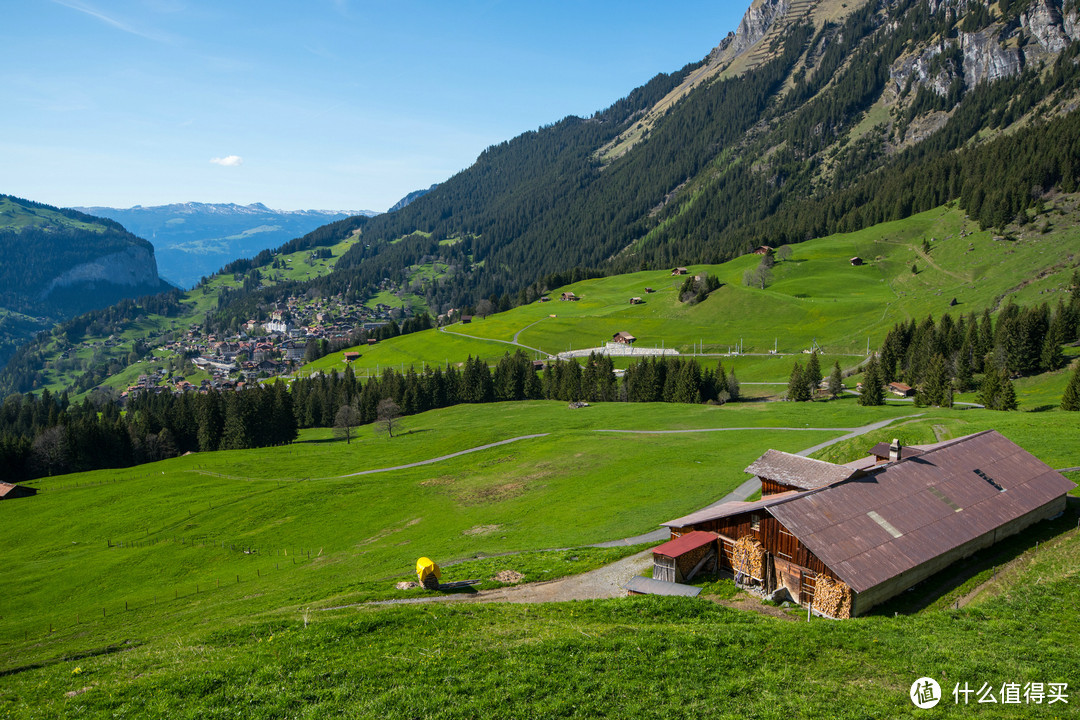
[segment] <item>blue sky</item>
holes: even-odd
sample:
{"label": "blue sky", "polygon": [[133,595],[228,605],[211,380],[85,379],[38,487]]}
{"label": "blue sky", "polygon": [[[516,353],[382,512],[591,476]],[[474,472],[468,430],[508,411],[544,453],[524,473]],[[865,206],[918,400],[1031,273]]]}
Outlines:
{"label": "blue sky", "polygon": [[484,148],[569,115],[587,115],[614,102],[655,75],[701,59],[736,25],[748,4],[692,0],[671,4],[625,0],[617,2],[365,2],[358,0],[212,0],[31,0],[6,6],[0,30],[0,59],[6,92],[0,119],[0,192],[61,206],[92,205],[123,207],[192,201],[262,203],[279,209],[385,209],[409,192],[446,179],[469,165]]}

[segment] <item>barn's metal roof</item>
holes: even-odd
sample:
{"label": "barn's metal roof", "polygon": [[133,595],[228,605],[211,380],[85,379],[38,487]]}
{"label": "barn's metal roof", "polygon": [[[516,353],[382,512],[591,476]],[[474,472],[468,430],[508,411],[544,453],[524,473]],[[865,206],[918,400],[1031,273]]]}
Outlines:
{"label": "barn's metal roof", "polygon": [[663,523],[662,526],[669,527],[688,527],[698,523],[720,519],[747,512],[755,511],[779,502],[806,494],[807,491],[796,491],[792,490],[769,495],[753,502],[733,501],[713,505],[685,516]]}
{"label": "barn's metal roof", "polygon": [[921,454],[833,485],[767,507],[771,513],[811,551],[856,592],[863,592],[1040,507],[1076,487],[1069,480],[997,432],[989,430],[942,444]]}
{"label": "barn's metal roof", "polygon": [[850,468],[785,452],[770,449],[744,470],[763,479],[768,479],[790,486],[808,490],[827,486],[849,478],[856,472]]}

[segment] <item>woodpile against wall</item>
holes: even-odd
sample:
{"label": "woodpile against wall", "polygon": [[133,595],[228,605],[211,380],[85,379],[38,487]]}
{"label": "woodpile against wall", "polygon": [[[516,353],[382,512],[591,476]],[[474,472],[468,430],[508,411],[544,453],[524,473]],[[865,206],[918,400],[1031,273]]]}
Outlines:
{"label": "woodpile against wall", "polygon": [[852,593],[848,585],[840,581],[834,580],[824,575],[817,575],[813,604],[814,609],[826,615],[839,619],[846,619],[851,617]]}
{"label": "woodpile against wall", "polygon": [[753,536],[745,535],[737,540],[734,545],[732,564],[737,581],[744,581],[750,577],[758,580],[763,580],[764,560],[764,550],[762,546]]}

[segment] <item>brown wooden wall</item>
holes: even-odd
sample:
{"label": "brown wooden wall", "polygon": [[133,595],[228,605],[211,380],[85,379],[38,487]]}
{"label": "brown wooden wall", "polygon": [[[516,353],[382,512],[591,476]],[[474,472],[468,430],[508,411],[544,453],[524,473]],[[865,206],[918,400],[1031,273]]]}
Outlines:
{"label": "brown wooden wall", "polygon": [[[715,532],[734,541],[749,534],[759,541],[767,552],[814,572],[838,579],[835,574],[776,519],[764,510],[761,510],[703,522],[687,528],[672,528],[672,538],[677,537],[693,530],[705,530]],[[721,563],[727,568],[731,567],[730,554],[727,547],[723,548]],[[755,517],[758,518],[758,530],[753,529]]]}

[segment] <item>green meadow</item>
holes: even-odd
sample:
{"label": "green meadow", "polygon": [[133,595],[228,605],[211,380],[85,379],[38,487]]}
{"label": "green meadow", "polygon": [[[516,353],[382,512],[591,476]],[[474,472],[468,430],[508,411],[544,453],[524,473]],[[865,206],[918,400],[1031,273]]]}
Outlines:
{"label": "green meadow", "polygon": [[[741,380],[786,382],[793,360],[816,343],[829,362],[839,360],[844,368],[855,366],[869,347],[876,348],[892,325],[913,318],[997,310],[1005,294],[1021,303],[1056,302],[1072,275],[1068,257],[1076,251],[1080,237],[1073,227],[1011,240],[999,239],[966,220],[962,212],[945,206],[903,220],[793,245],[791,259],[776,263],[773,283],[765,289],[743,286],[743,273],[757,265],[761,257],[750,254],[723,264],[689,266],[689,273],[713,273],[724,284],[703,302],[692,305],[679,302],[678,293],[685,277],[672,277],[669,270],[646,271],[585,281],[550,290],[551,302],[536,302],[471,322],[384,341],[377,346],[360,349],[362,357],[355,362],[358,373],[388,366],[418,367],[461,361],[469,354],[494,362],[517,343],[537,355],[601,346],[617,332],[626,331],[637,337],[637,348],[673,348],[682,353],[704,352],[712,362],[740,347],[746,355],[733,359]],[[343,367],[342,353],[333,354],[309,366],[313,370]],[[582,299],[573,302],[559,300],[562,292],[572,292]],[[860,268],[849,264],[854,255],[866,261]],[[644,304],[630,305],[631,297],[642,297]],[[922,252],[924,239],[930,243],[929,255]],[[769,356],[775,348],[782,357]]]}
{"label": "green meadow", "polygon": [[[26,502],[0,504],[0,527],[13,555],[2,571],[10,606],[21,608],[0,626],[0,666],[18,664],[17,657],[47,655],[85,636],[104,640],[126,628],[153,635],[163,613],[197,612],[209,622],[239,621],[248,614],[304,603],[331,604],[370,597],[372,582],[408,576],[417,557],[426,555],[442,562],[483,554],[572,547],[636,535],[720,498],[746,479],[742,469],[769,447],[793,451],[828,440],[875,419],[908,415],[909,408],[865,409],[848,400],[821,404],[810,414],[785,403],[721,407],[611,404],[570,411],[563,403],[537,402],[455,407],[405,419],[403,435],[388,439],[367,428],[350,444],[331,439],[329,431],[307,431],[297,443],[281,448],[196,454],[130,469],[101,471],[39,480],[40,494]],[[430,459],[510,438],[544,434],[419,467],[368,474],[356,473]],[[646,434],[603,430],[694,430],[731,427],[728,431]]]}
{"label": "green meadow", "polygon": [[[535,582],[586,571],[643,548],[589,549],[582,546],[637,535],[720,498],[747,478],[742,469],[769,447],[796,452],[881,419],[895,419],[891,426],[818,453],[831,461],[852,460],[881,438],[921,443],[995,427],[1056,468],[1076,464],[1080,427],[1069,414],[920,409],[901,403],[866,409],[850,398],[827,402],[696,405],[610,403],[575,410],[547,401],[460,406],[405,418],[402,433],[390,439],[366,427],[348,444],[324,430],[305,431],[298,442],[280,448],[195,454],[141,467],[40,479],[38,496],[0,504],[0,537],[10,552],[0,574],[6,600],[0,625],[0,714],[6,717],[190,717],[467,716],[567,715],[571,717],[626,716],[654,706],[676,716],[712,707],[720,717],[814,716],[837,697],[849,705],[837,718],[898,713],[909,683],[922,674],[974,680],[1060,680],[1076,668],[1076,648],[1055,640],[1078,630],[1072,603],[1077,598],[1075,516],[1038,537],[1054,544],[1056,575],[1040,569],[1040,583],[1012,584],[961,611],[938,606],[894,619],[888,614],[842,623],[764,617],[708,602],[645,598],[534,606],[372,606],[363,603],[428,596],[426,591],[396,590],[422,555],[444,565],[444,580],[478,579],[491,588],[498,570],[513,569]],[[409,468],[370,473],[507,440],[514,441]],[[688,662],[709,667],[710,685],[677,668]],[[811,684],[809,700],[784,696],[790,681]],[[1038,627],[1024,637],[1016,613],[1023,608]],[[650,671],[669,677],[666,686],[634,681]],[[1027,549],[1021,542],[1009,557],[981,559],[995,567]],[[668,706],[675,691],[693,702]],[[416,683],[432,683],[430,693],[415,693]],[[929,637],[939,649],[926,655]]]}

